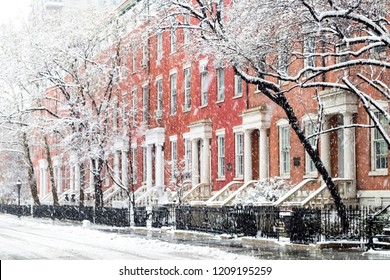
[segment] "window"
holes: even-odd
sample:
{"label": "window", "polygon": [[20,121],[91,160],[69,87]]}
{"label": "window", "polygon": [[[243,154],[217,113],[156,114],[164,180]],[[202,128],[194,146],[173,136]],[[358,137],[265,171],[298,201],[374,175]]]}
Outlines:
{"label": "window", "polygon": [[243,134],[241,133],[236,133],[235,136],[235,172],[236,172],[235,176],[238,177],[242,177],[243,175],[243,162],[244,158],[243,147]]}
{"label": "window", "polygon": [[143,147],[143,182],[146,182],[147,178],[147,148],[145,147]]}
{"label": "window", "polygon": [[184,141],[184,157],[185,163],[184,178],[186,179],[190,179],[191,175],[191,142],[189,138],[185,138]]}
{"label": "window", "polygon": [[148,41],[146,40],[144,40],[142,47],[142,63],[141,61],[142,66],[146,66],[148,61],[148,44],[147,46]]}
{"label": "window", "polygon": [[177,74],[175,73],[176,74],[171,74],[170,78],[171,94],[171,115],[175,115],[177,111],[177,87],[176,89],[177,83]]}
{"label": "window", "polygon": [[[186,44],[186,45],[190,43],[190,28],[184,28],[184,44]],[[190,16],[188,13],[186,16],[185,14],[184,20],[184,24],[188,26],[190,25]]]}
{"label": "window", "polygon": [[190,68],[185,68],[184,71],[184,110],[182,111],[186,111],[190,110],[191,106],[191,94],[190,90],[191,84],[191,72]]}
{"label": "window", "polygon": [[289,59],[288,54],[289,54],[288,43],[287,39],[282,39],[280,43],[279,42],[278,55],[278,70],[284,74],[288,74]]}
{"label": "window", "polygon": [[225,177],[225,137],[224,135],[220,135],[217,139],[218,139],[218,177],[221,178]]}
{"label": "window", "polygon": [[289,131],[290,133],[290,128],[288,124],[285,124],[283,121],[283,124],[279,126],[279,158],[280,172],[280,176],[285,177],[289,177],[290,175],[290,136]]}
{"label": "window", "polygon": [[159,111],[161,112],[163,107],[162,100],[163,102],[162,89],[162,79],[160,79],[156,81],[157,100],[157,111]]}
{"label": "window", "polygon": [[[349,60],[349,56],[348,52],[350,51],[349,47],[345,44],[341,44],[336,47],[336,54],[337,54],[340,56],[336,56],[336,63],[343,63],[348,61]],[[346,54],[343,54],[344,53]],[[343,55],[340,55],[341,54]]]}
{"label": "window", "polygon": [[134,88],[132,90],[132,107],[131,111],[132,115],[133,124],[135,127],[137,120],[137,90],[138,89]]}
{"label": "window", "polygon": [[160,61],[162,59],[163,49],[163,36],[162,32],[158,32],[160,33],[157,33],[157,61]]}
{"label": "window", "polygon": [[149,121],[149,115],[150,117],[149,110],[150,110],[149,103],[150,98],[149,97],[149,87],[148,85],[144,85],[142,89],[143,93],[143,97],[142,101],[143,105],[142,110],[142,121],[146,123],[150,122]]}
{"label": "window", "polygon": [[200,69],[201,87],[201,106],[206,106],[208,103],[208,77],[207,64],[201,64]]}
{"label": "window", "polygon": [[[372,167],[372,171],[383,171],[387,173],[388,169],[388,148],[387,144],[385,140],[381,134],[378,128],[373,128],[371,131],[371,141],[372,149],[371,147]],[[379,112],[375,112],[375,115],[385,130],[388,130],[388,124],[385,116]]]}
{"label": "window", "polygon": [[136,72],[137,54],[137,49],[134,45],[133,47],[132,58],[132,73]]}
{"label": "window", "polygon": [[218,68],[217,71],[217,101],[221,101],[224,100],[225,96],[225,75],[224,68]]}
{"label": "window", "polygon": [[242,80],[240,76],[239,75],[235,75],[234,81],[235,87],[234,96],[242,96],[243,91]]}
{"label": "window", "polygon": [[177,38],[176,29],[175,27],[171,27],[170,34],[170,41],[171,39],[170,46],[170,53],[172,54],[176,52],[177,50]]}
{"label": "window", "polygon": [[[307,176],[315,176],[317,175],[317,171],[315,165],[313,161],[310,157],[308,153],[306,151],[305,156],[305,172]],[[309,120],[304,122],[305,131],[305,135],[308,136],[312,135],[316,133],[316,125],[313,121]],[[311,146],[315,148],[316,143],[315,138],[316,137],[313,137],[309,139]]]}
{"label": "window", "polygon": [[172,182],[176,182],[177,176],[177,140],[175,139],[173,140],[171,140],[171,180]]}
{"label": "window", "polygon": [[310,67],[315,67],[316,63],[316,57],[314,56],[309,56],[316,53],[316,48],[315,43],[316,45],[315,37],[311,36],[305,38],[305,48],[304,52],[306,53],[305,64],[305,66]]}

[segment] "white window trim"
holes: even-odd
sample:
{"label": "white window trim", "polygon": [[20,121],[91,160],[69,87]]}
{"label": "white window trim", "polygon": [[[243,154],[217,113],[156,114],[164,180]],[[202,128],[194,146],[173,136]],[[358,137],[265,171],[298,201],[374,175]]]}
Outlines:
{"label": "white window trim", "polygon": [[291,169],[291,145],[290,130],[289,131],[289,155],[289,173],[284,172],[282,165],[282,149],[281,133],[281,129],[284,128],[288,127],[290,129],[290,127],[289,123],[287,119],[282,119],[277,121],[278,132],[279,152],[279,171],[280,177],[284,178],[285,179],[290,179]]}
{"label": "white window trim", "polygon": [[[305,173],[303,177],[304,178],[317,178],[318,176],[318,172],[316,168],[315,169],[314,171],[309,171],[308,168],[308,164],[311,159],[306,151],[305,152]],[[302,126],[305,130],[305,136],[308,136],[306,131],[308,122],[312,122],[315,126],[318,119],[317,115],[313,114],[307,114],[302,117]]]}
{"label": "white window trim", "polygon": [[[183,134],[184,144],[184,154],[185,168],[184,172],[188,173],[190,176],[192,169],[191,171],[192,157],[192,149],[191,134],[189,133],[185,133]],[[188,152],[190,153],[187,153]]]}
{"label": "white window trim", "polygon": [[156,40],[156,45],[157,43],[156,49],[157,53],[156,58],[158,64],[162,59],[163,57],[163,32],[161,31],[157,33]]}
{"label": "white window trim", "polygon": [[[217,103],[219,102],[223,102],[225,99],[225,88],[226,90],[225,83],[225,68],[221,67],[218,67],[216,71],[217,73],[217,80]],[[222,86],[220,89],[220,82],[219,71],[223,70],[222,71],[223,75]],[[221,99],[220,95],[220,91],[222,91],[223,95]]]}
{"label": "white window trim", "polygon": [[[200,85],[200,96],[201,100],[200,104],[200,108],[204,108],[204,107],[208,106],[209,97],[208,86],[206,92],[203,92],[203,87],[204,87],[203,83],[206,82],[206,86],[207,85],[209,81],[208,73],[208,69],[205,71],[203,71],[204,67],[208,67],[208,60],[204,59],[199,62],[199,67]],[[206,73],[205,80],[204,82],[203,73]],[[205,93],[206,98],[204,98],[204,93]]]}
{"label": "white window trim", "polygon": [[[316,50],[316,37],[314,36],[305,36],[304,41],[304,52],[308,54],[315,54]],[[314,56],[312,57],[306,57],[304,60],[304,66],[307,67],[315,67],[316,65],[316,57]],[[312,43],[311,39],[312,40],[314,40],[314,48],[312,53],[310,49],[309,48],[309,43]],[[312,62],[313,65],[309,65],[309,61],[313,61]]]}
{"label": "white window trim", "polygon": [[[226,176],[226,146],[225,129],[220,129],[222,130],[216,131],[217,139],[217,147],[218,151],[217,156],[217,164],[218,178],[216,179],[223,180],[224,180]],[[222,137],[223,139],[223,154],[221,153],[220,140]],[[223,166],[221,166],[221,162],[220,159],[223,158]]]}
{"label": "white window trim", "polygon": [[[389,174],[388,168],[386,169],[376,169],[376,160],[375,156],[376,156],[374,144],[374,137],[375,129],[377,128],[372,128],[370,129],[369,129],[370,149],[370,170],[368,175],[373,177],[378,176],[388,176]],[[384,101],[375,101],[378,103],[386,110],[388,110],[388,102]],[[373,124],[372,123],[372,121],[368,116],[369,123]],[[379,112],[375,109],[372,109],[374,113]],[[389,124],[388,129],[390,129],[390,125]],[[388,165],[389,163],[389,157],[388,159]]]}
{"label": "white window trim", "polygon": [[[177,162],[178,160],[178,144],[177,139],[178,139],[177,135],[174,135],[169,137],[170,141],[171,166],[171,176],[170,180],[173,184],[174,183],[177,181],[175,175]],[[176,157],[174,160],[174,152],[173,148],[175,145],[175,149]]]}
{"label": "white window trim", "polygon": [[[160,75],[156,77],[156,99],[157,103],[156,110],[158,110],[162,111],[163,109],[163,82],[162,75]],[[161,81],[161,99],[159,99],[159,90],[158,85]]]}
{"label": "white window trim", "polygon": [[[187,112],[191,110],[191,102],[187,102],[190,101],[191,101],[191,64],[186,64],[183,68],[183,72],[184,76],[183,80],[184,96],[183,112]],[[186,84],[186,77],[185,73],[188,69],[189,73],[189,80],[190,86],[189,89],[188,87],[189,93],[188,97],[187,94],[186,89],[187,91]],[[186,98],[189,97],[189,99]]]}
{"label": "white window trim", "polygon": [[[240,126],[240,129],[235,130],[233,127],[234,136],[235,156],[235,179],[242,180],[244,176],[244,134],[241,128]],[[237,135],[241,135],[241,152],[240,157],[242,158],[241,161],[241,174],[238,174],[239,164],[238,159],[237,161],[238,153],[238,148],[237,143],[238,145],[237,139]]]}
{"label": "white window trim", "polygon": [[[243,81],[241,77],[242,76],[236,75],[234,75],[234,96],[232,97],[236,98],[244,96],[243,95]],[[241,92],[238,92],[238,83],[241,82]]]}
{"label": "white window trim", "polygon": [[[177,71],[178,70],[174,69],[170,71],[169,79],[170,91],[170,115],[177,115],[178,108],[177,99],[177,81],[178,83],[177,75]],[[175,103],[173,101],[173,89],[172,78],[174,74],[176,76],[175,85]],[[173,108],[175,104],[175,111],[173,113]]]}

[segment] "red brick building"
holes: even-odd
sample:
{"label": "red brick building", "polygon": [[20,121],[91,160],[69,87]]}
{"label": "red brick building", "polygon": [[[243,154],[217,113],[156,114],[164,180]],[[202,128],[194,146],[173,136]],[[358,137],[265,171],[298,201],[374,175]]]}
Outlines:
{"label": "red brick building", "polygon": [[[113,144],[111,157],[115,176],[127,186],[131,179],[137,190],[144,186],[138,197],[157,195],[162,203],[166,201],[164,193],[173,186],[189,184],[184,195],[190,200],[207,199],[216,194],[209,202],[225,203],[217,192],[224,189],[225,199],[245,184],[249,186],[256,180],[274,177],[282,177],[294,186],[301,186],[294,195],[297,200],[304,200],[310,196],[313,190],[321,186],[321,179],[297,137],[291,129],[284,113],[261,94],[254,85],[248,85],[235,75],[231,67],[224,68],[214,58],[206,56],[198,57],[191,54],[192,41],[189,31],[181,29],[165,30],[156,35],[143,37],[138,35],[148,29],[139,24],[129,35],[129,45],[126,62],[128,70],[125,81],[121,82],[117,90],[118,107],[126,107],[130,123],[130,130],[123,133],[121,116],[113,117],[113,132],[118,136]],[[349,128],[324,134],[320,138],[321,158],[337,183],[342,196],[348,202],[379,206],[390,202],[389,154],[381,154],[376,148],[380,140],[375,129]],[[357,121],[367,122],[368,117],[363,108],[352,95],[342,92],[321,91],[326,120],[325,125],[330,128],[340,124],[351,124]],[[291,101],[303,126],[307,132],[313,131],[317,110],[314,93],[302,94],[298,89]],[[77,167],[68,162],[60,162],[58,158],[53,158],[54,166],[58,167],[57,175],[61,183],[60,193],[70,189],[77,193],[80,178]],[[122,201],[113,195],[120,191],[111,180],[106,180],[107,203],[117,200]],[[118,9],[124,16],[137,6],[137,1],[124,1]],[[41,196],[48,192],[49,184],[41,184]],[[46,175],[41,171],[38,180],[43,181]],[[40,170],[45,170],[43,161]]]}

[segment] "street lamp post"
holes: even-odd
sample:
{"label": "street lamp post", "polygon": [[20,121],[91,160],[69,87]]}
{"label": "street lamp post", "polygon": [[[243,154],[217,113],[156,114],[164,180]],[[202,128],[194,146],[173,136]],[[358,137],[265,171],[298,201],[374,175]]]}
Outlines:
{"label": "street lamp post", "polygon": [[20,180],[19,178],[16,184],[17,189],[18,193],[18,206],[20,206],[20,193],[22,184]]}

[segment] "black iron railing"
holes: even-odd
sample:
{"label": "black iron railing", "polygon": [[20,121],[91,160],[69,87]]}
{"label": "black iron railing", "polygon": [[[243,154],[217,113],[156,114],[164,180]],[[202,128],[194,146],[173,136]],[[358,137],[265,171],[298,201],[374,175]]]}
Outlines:
{"label": "black iron railing", "polygon": [[[390,204],[367,217],[367,223],[367,250],[379,248],[384,245],[380,243],[390,243],[390,214],[388,210],[390,209]],[[374,238],[376,238],[376,242],[374,242]],[[385,232],[386,229],[389,232]]]}
{"label": "black iron railing", "polygon": [[176,228],[184,230],[193,230],[212,233],[224,233],[234,235],[255,236],[259,233],[265,237],[278,237],[279,211],[278,209],[270,207],[224,207],[220,208],[202,207],[181,206],[176,209]]}
{"label": "black iron railing", "polygon": [[[256,236],[266,238],[278,238],[282,234],[289,237],[291,242],[306,244],[321,241],[338,241],[342,240],[367,242],[367,249],[374,248],[377,244],[373,241],[382,241],[382,237],[390,239],[388,235],[383,237],[384,229],[390,229],[389,211],[390,206],[370,215],[370,209],[362,207],[348,207],[346,211],[349,226],[347,230],[343,229],[340,219],[335,209],[296,208],[291,211],[282,211],[278,208],[272,207],[256,207],[252,206],[240,207],[224,207],[220,208],[187,206],[163,206],[151,208],[141,207],[134,207],[134,220],[135,226],[144,227],[150,225],[156,228],[171,226],[177,229],[199,231],[217,234],[227,234],[241,236]],[[83,207],[66,205],[60,206],[45,205],[37,206],[0,205],[0,212],[21,216],[32,215],[37,218],[47,218],[59,220],[72,220],[77,221],[88,220],[94,223],[113,226],[126,227],[130,225],[128,209]]]}

